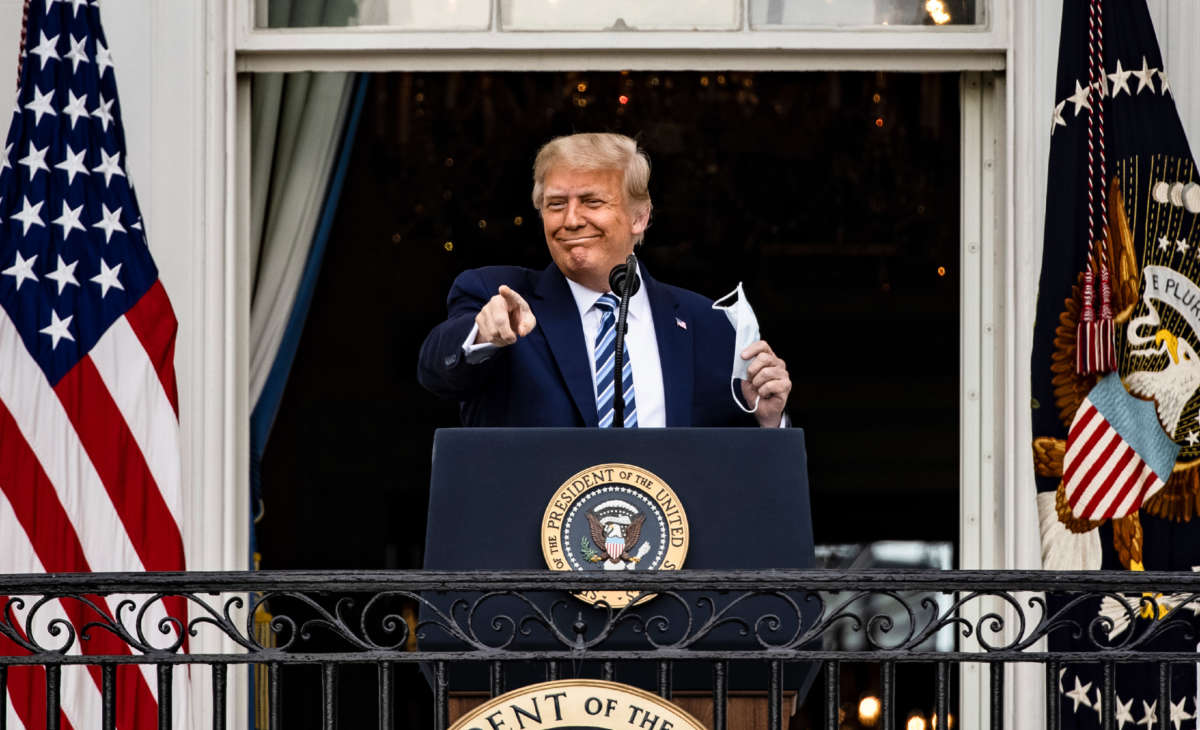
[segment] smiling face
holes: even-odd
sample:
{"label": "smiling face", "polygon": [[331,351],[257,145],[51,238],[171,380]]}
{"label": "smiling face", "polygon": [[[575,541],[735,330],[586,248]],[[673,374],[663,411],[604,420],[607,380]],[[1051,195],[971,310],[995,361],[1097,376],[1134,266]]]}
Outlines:
{"label": "smiling face", "polygon": [[644,232],[649,218],[649,209],[632,211],[627,204],[623,186],[623,173],[617,169],[589,170],[555,166],[545,174],[541,214],[547,244],[553,260],[566,277],[596,291],[608,292],[608,274],[613,267],[624,262],[633,249],[635,239]]}

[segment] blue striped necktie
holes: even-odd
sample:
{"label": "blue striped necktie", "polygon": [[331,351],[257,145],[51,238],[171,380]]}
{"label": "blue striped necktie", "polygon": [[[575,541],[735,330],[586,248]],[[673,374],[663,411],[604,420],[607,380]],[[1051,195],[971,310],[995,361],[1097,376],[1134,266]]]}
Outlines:
{"label": "blue striped necktie", "polygon": [[[617,297],[610,292],[600,296],[595,305],[603,312],[600,328],[595,343],[595,362],[598,424],[601,428],[612,427],[614,413],[614,387],[613,370],[615,357],[616,311],[619,305]],[[633,376],[628,345],[623,346],[622,386],[624,393],[624,427],[631,428],[637,426],[637,413],[634,398]]]}

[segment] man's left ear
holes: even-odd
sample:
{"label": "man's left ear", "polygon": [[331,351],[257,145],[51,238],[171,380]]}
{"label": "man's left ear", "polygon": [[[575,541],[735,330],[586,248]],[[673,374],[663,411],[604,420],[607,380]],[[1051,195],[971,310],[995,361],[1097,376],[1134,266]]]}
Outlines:
{"label": "man's left ear", "polygon": [[649,226],[651,208],[648,205],[638,210],[632,221],[632,233],[635,235],[642,235]]}

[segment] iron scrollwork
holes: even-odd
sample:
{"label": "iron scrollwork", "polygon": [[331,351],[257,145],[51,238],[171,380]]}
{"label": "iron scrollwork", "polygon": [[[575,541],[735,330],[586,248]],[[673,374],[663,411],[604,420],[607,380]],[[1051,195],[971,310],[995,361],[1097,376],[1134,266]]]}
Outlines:
{"label": "iron scrollwork", "polygon": [[[1153,575],[1071,574],[1039,574],[942,572],[838,575],[819,573],[683,573],[639,577],[634,588],[653,599],[622,608],[578,602],[569,593],[608,583],[568,574],[483,573],[305,574],[221,574],[206,585],[202,576],[152,578],[145,576],[73,576],[67,585],[8,576],[0,633],[16,648],[8,653],[31,663],[52,664],[137,655],[145,662],[179,662],[202,634],[217,635],[237,647],[223,659],[207,654],[207,661],[262,662],[325,654],[411,661],[451,656],[456,660],[534,657],[565,658],[610,653],[636,658],[732,653],[745,657],[871,659],[934,651],[953,635],[952,653],[1008,661],[1035,654],[1034,646],[1045,637],[1064,637],[1080,652],[1115,655],[1147,651],[1163,636],[1195,642],[1195,617],[1200,611],[1200,584],[1191,575],[1161,575],[1159,591]],[[255,615],[269,612],[267,634],[255,630]]]}

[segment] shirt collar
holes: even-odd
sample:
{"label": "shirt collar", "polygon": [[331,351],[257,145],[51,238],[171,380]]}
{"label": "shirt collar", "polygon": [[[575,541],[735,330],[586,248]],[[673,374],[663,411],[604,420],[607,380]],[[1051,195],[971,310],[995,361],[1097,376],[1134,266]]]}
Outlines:
{"label": "shirt collar", "polygon": [[[581,320],[594,306],[596,302],[604,293],[593,290],[568,278],[567,282],[579,311]],[[649,318],[650,314],[648,297],[646,293],[645,277],[639,262],[638,267],[642,284],[631,298],[629,308],[628,316],[635,321]]]}

